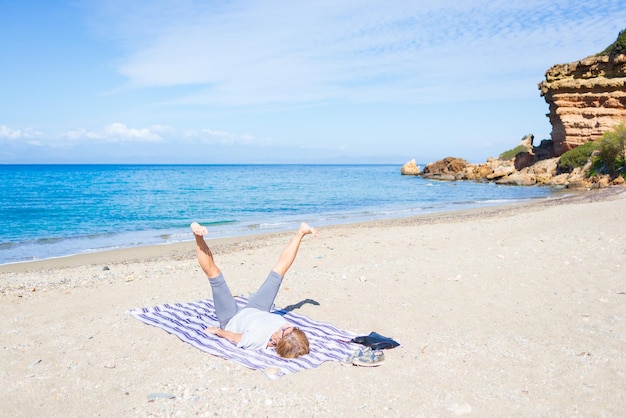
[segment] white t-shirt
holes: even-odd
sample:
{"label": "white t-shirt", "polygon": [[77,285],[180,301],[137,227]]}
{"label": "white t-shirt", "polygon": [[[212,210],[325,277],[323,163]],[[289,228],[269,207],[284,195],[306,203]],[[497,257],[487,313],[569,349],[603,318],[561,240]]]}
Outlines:
{"label": "white t-shirt", "polygon": [[237,333],[241,333],[242,337],[237,346],[246,349],[262,349],[266,348],[273,333],[277,331],[283,326],[288,325],[282,316],[264,311],[254,308],[244,308],[235,315],[227,324],[225,330]]}

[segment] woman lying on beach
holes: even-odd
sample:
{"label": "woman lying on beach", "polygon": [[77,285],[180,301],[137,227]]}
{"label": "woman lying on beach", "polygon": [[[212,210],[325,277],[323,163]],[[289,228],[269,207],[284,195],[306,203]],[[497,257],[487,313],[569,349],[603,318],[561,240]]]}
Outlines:
{"label": "woman lying on beach", "polygon": [[247,305],[243,308],[239,308],[229,289],[221,272],[214,261],[212,253],[204,239],[208,232],[206,228],[195,222],[190,225],[196,240],[197,257],[200,265],[209,280],[211,286],[216,312],[220,327],[209,327],[205,331],[226,339],[244,349],[262,349],[274,347],[279,355],[285,358],[294,358],[309,353],[309,342],[304,332],[286,322],[282,316],[268,312],[273,304],[284,276],[295,260],[301,241],[305,235],[312,234],[317,237],[317,230],[302,222],[296,234],[283,250],[278,261],[264,282],[255,294],[251,296]]}

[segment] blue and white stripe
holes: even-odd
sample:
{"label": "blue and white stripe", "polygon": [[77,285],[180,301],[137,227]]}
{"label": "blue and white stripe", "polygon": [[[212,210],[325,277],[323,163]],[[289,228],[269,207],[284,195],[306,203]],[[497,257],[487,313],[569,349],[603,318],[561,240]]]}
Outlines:
{"label": "blue and white stripe", "polygon": [[[299,328],[306,333],[310,344],[310,354],[294,359],[283,359],[273,350],[244,350],[224,339],[203,331],[210,326],[219,326],[211,298],[187,303],[165,304],[153,307],[132,309],[128,313],[133,317],[149,325],[158,327],[178,337],[182,340],[205,352],[227,359],[235,361],[249,368],[263,371],[266,376],[272,379],[302,370],[317,367],[327,361],[340,361],[350,356],[360,346],[349,341],[358,334],[336,328],[331,324],[315,321],[298,313],[276,310],[272,312],[283,316],[287,322]],[[247,303],[247,298],[239,296],[235,298],[240,307]]]}

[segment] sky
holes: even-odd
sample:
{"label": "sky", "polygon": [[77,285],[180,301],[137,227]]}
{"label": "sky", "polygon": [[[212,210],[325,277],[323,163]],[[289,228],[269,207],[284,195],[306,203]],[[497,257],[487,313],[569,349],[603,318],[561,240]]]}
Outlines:
{"label": "sky", "polygon": [[323,0],[317,1],[129,0],[0,0],[0,164],[29,163],[253,164],[266,163],[403,163],[415,159],[419,165],[451,156],[478,163],[514,147],[526,134],[534,134],[536,144],[550,137],[548,107],[537,86],[552,65],[575,61],[604,50],[626,26],[626,0],[523,0],[451,0],[423,1]]}

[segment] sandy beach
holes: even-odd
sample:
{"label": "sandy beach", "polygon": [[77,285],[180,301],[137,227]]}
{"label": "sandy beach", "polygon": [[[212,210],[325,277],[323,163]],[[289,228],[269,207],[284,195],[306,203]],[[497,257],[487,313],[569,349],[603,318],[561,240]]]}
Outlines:
{"label": "sandy beach", "polygon": [[[319,238],[307,237],[275,303],[280,307],[306,301],[297,312],[360,334],[376,331],[396,339],[402,346],[386,352],[386,363],[377,368],[361,368],[328,361],[320,367],[271,380],[261,373],[205,353],[160,330],[129,317],[128,309],[172,302],[186,302],[210,297],[210,289],[196,262],[193,243],[123,250],[28,263],[0,266],[1,305],[0,417],[13,417],[328,416],[623,416],[626,406],[626,195],[623,188],[611,188],[529,203],[402,219],[320,228]],[[275,261],[291,233],[274,234],[209,241],[234,294],[253,292]]]}

